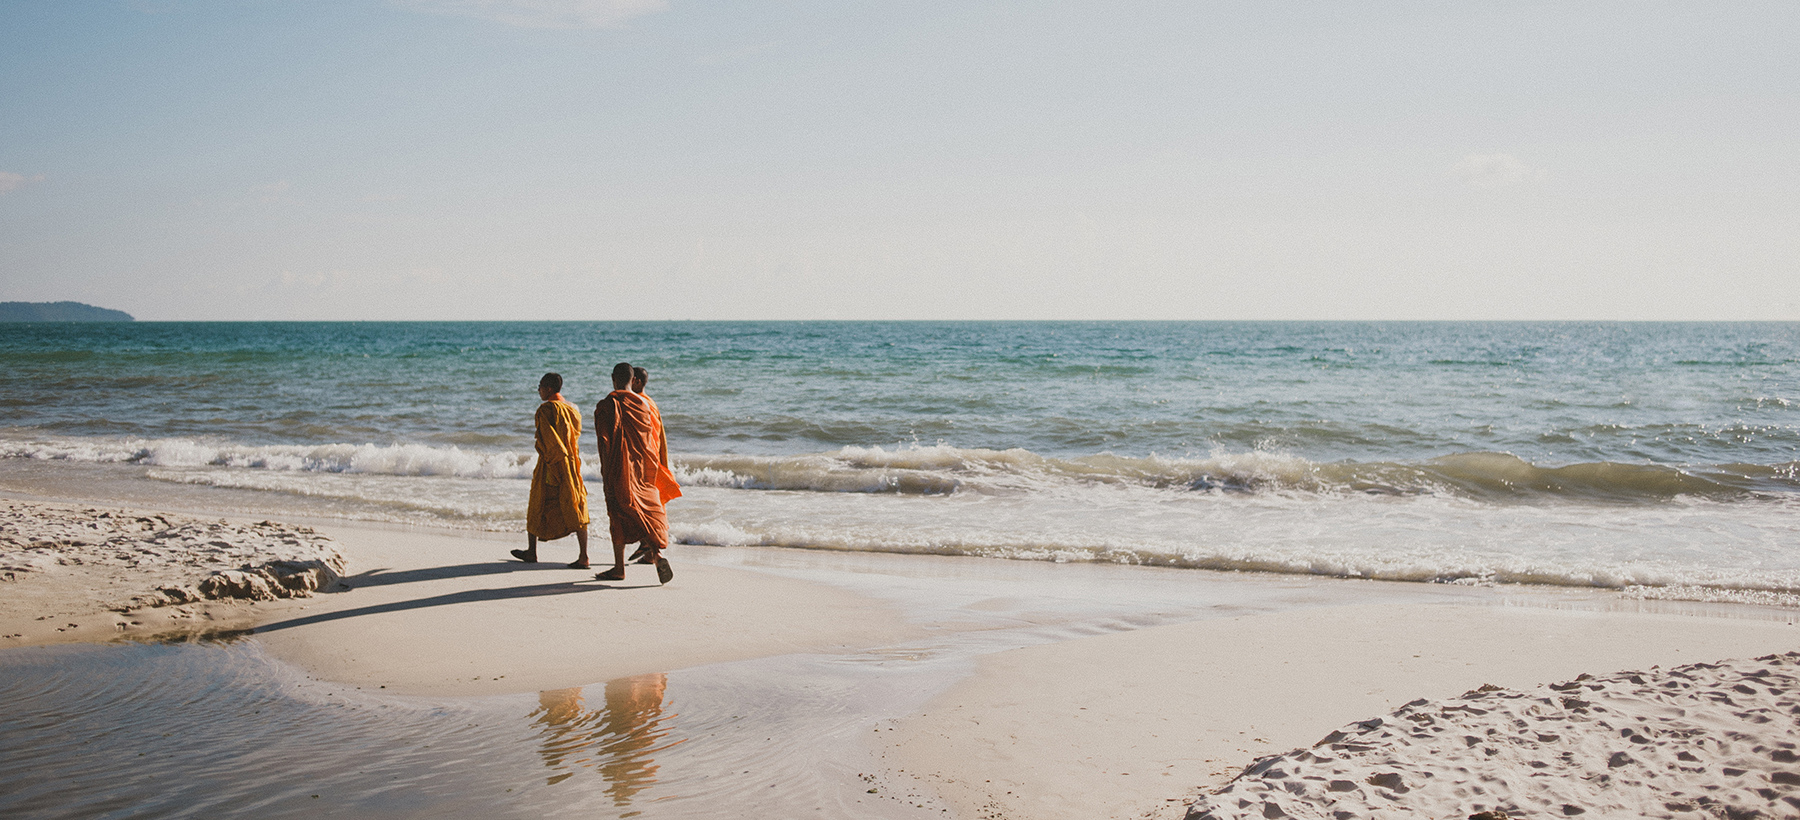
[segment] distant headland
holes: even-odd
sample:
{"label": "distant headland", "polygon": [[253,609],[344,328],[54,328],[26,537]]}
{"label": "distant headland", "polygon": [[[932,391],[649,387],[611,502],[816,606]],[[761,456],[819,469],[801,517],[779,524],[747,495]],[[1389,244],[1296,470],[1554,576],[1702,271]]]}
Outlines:
{"label": "distant headland", "polygon": [[134,322],[134,317],[122,311],[107,309],[70,301],[55,302],[0,302],[0,322]]}

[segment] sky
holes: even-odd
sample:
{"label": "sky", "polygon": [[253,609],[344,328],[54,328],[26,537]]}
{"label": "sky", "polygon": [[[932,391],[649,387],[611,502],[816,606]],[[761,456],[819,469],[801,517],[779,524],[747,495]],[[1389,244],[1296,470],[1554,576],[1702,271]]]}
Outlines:
{"label": "sky", "polygon": [[666,0],[0,0],[0,301],[83,301],[153,320],[906,319],[1385,319],[1800,320],[1800,3],[1781,2],[1196,2],[857,2]]}

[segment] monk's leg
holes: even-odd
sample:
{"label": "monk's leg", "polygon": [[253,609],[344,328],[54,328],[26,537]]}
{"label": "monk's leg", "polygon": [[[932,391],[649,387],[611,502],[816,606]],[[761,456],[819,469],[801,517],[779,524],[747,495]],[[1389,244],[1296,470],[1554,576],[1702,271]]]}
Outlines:
{"label": "monk's leg", "polygon": [[654,542],[646,539],[646,545],[649,549],[648,557],[650,562],[655,566],[660,584],[667,584],[673,577],[673,571],[668,561],[663,555],[663,550],[667,547],[666,538],[659,542]]}
{"label": "monk's leg", "polygon": [[646,556],[644,563],[655,564],[668,545],[668,529],[666,513],[659,507],[647,512],[644,530],[645,536],[642,542]]}
{"label": "monk's leg", "polygon": [[613,516],[609,509],[609,528],[613,551],[614,565],[610,570],[597,574],[596,578],[600,580],[623,580],[625,576],[624,548],[626,544],[622,527],[617,518]]}
{"label": "monk's leg", "polygon": [[612,545],[615,569],[622,573],[625,567],[624,550],[626,543],[623,528],[619,521],[609,515],[609,531]]}
{"label": "monk's leg", "polygon": [[589,568],[588,539],[588,529],[585,525],[575,531],[579,547],[579,552],[577,560],[570,564],[569,568],[584,569]]}
{"label": "monk's leg", "polygon": [[537,557],[536,547],[537,541],[536,536],[528,532],[527,536],[528,542],[527,550],[510,550],[511,554],[516,558],[525,563],[534,563],[538,560]]}

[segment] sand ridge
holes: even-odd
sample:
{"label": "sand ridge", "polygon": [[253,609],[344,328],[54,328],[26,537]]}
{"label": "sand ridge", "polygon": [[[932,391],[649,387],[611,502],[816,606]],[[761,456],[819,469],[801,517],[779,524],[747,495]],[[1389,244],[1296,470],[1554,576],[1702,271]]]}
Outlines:
{"label": "sand ridge", "polygon": [[310,528],[268,521],[242,522],[88,506],[0,499],[0,632],[0,640],[10,647],[217,627],[216,621],[239,621],[249,617],[230,602],[303,598],[336,582],[346,565],[336,542]]}
{"label": "sand ridge", "polygon": [[1223,788],[1199,798],[1188,810],[1186,820],[1282,818],[1338,820],[1371,816],[1445,818],[1500,811],[1509,816],[1697,818],[1793,817],[1800,809],[1800,652],[1757,658],[1579,678],[1523,692],[1488,686],[1449,700],[1418,699],[1387,716],[1362,721],[1331,733],[1312,748],[1263,758]]}

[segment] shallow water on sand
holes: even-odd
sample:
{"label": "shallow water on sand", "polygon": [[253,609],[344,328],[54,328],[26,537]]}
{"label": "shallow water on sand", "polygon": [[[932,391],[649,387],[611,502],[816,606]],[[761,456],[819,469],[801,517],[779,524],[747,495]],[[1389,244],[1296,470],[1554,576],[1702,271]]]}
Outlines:
{"label": "shallow water on sand", "polygon": [[779,668],[696,676],[649,675],[539,694],[425,701],[307,680],[246,641],[235,644],[134,645],[12,650],[0,654],[0,695],[9,706],[0,726],[5,784],[0,786],[0,814],[16,818],[178,817],[609,817],[802,816],[895,816],[880,800],[840,786],[857,777],[846,736],[868,728],[849,724],[842,679]]}

